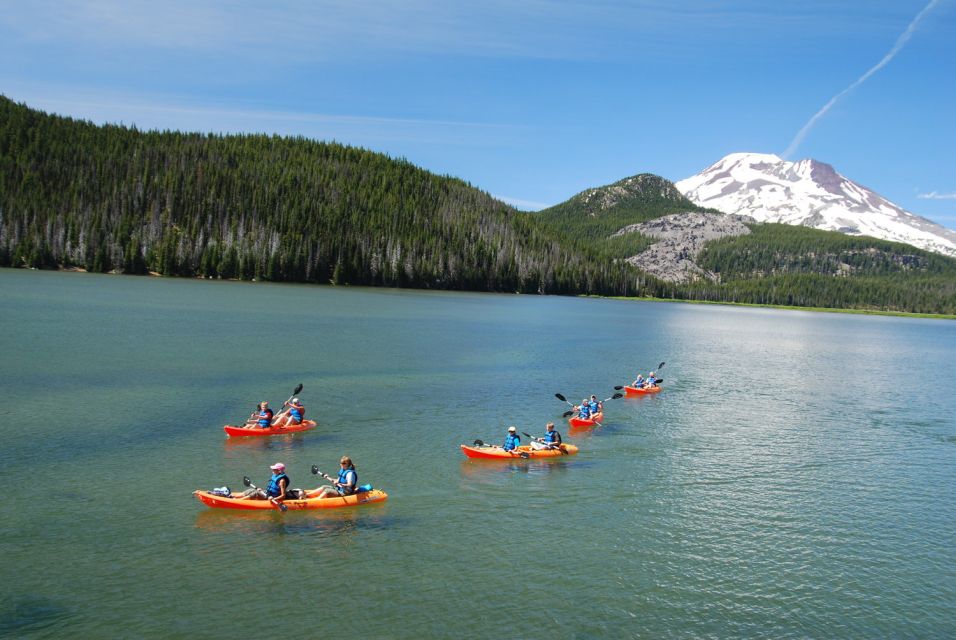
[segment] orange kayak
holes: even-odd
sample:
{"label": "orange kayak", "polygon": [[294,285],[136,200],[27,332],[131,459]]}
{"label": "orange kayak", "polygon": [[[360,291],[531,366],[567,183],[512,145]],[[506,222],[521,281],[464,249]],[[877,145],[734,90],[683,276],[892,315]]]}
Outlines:
{"label": "orange kayak", "polygon": [[[386,493],[380,490],[374,489],[347,496],[335,496],[323,498],[291,499],[282,502],[290,510],[301,510],[327,508],[338,508],[385,501],[388,497]],[[207,491],[199,490],[193,492],[197,499],[208,507],[243,510],[279,510],[271,501],[262,499],[242,499],[220,496]],[[319,489],[307,492],[308,496],[318,495]]]}
{"label": "orange kayak", "polygon": [[640,388],[628,386],[623,387],[626,395],[638,395],[659,393],[662,389],[662,387],[656,386],[648,388]]}
{"label": "orange kayak", "polygon": [[317,426],[317,422],[310,420],[304,420],[301,424],[284,427],[277,427],[261,428],[257,426],[246,428],[240,426],[226,425],[223,428],[226,434],[233,437],[243,437],[264,436],[279,435],[307,431],[313,429]]}
{"label": "orange kayak", "polygon": [[574,416],[569,419],[569,425],[572,427],[586,427],[595,426],[603,421],[603,411],[598,413],[594,414],[592,418],[584,419]]}
{"label": "orange kayak", "polygon": [[557,457],[576,454],[578,450],[577,446],[569,444],[562,444],[559,449],[533,449],[528,445],[521,445],[513,451],[505,451],[501,446],[473,446],[462,444],[460,446],[465,456],[470,458],[489,459],[522,459],[521,453],[526,453],[529,458],[538,458]]}

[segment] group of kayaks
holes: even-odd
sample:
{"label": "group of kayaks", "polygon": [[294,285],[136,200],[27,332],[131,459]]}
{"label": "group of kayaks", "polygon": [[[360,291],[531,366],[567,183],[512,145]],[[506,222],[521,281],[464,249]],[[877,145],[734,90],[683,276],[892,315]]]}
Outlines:
{"label": "group of kayaks", "polygon": [[[384,491],[368,487],[363,487],[354,494],[319,498],[321,488],[300,492],[299,498],[287,498],[279,506],[272,499],[245,499],[223,494],[215,490],[197,490],[192,492],[200,502],[210,508],[257,511],[272,510],[305,510],[349,507],[385,501],[388,496]],[[536,441],[507,450],[498,445],[488,445],[477,439],[473,445],[460,444],[463,454],[470,459],[500,460],[556,458],[578,454],[579,449],[576,445],[565,443],[550,445]],[[315,429],[318,424],[312,420],[304,420],[299,424],[278,427],[272,426],[265,428],[224,425],[224,431],[230,437],[261,437],[299,433]],[[604,418],[603,410],[584,418],[572,414],[568,420],[569,428],[586,428],[600,425]],[[614,388],[622,390],[624,395],[635,396],[660,393],[662,389],[659,385],[647,387],[625,386]],[[621,397],[622,394],[615,394],[611,399]],[[559,393],[554,395],[564,399]],[[295,391],[301,390],[301,384]]]}
{"label": "group of kayaks", "polygon": [[[533,443],[526,445],[520,445],[511,449],[506,449],[500,445],[488,445],[477,439],[473,445],[460,444],[460,448],[465,456],[472,459],[501,460],[544,458],[555,458],[577,454],[579,449],[576,445],[564,443],[556,444],[542,444],[543,440],[534,438],[529,433],[523,432]],[[604,420],[603,409],[586,417],[581,417],[573,404],[572,410],[564,413],[571,430],[599,426]],[[625,385],[614,387],[624,393],[616,393],[605,401],[626,396],[637,396],[660,393],[663,388],[658,384],[662,379],[650,385],[644,386]],[[554,394],[559,400],[567,402],[566,398],[560,393]],[[657,369],[661,368],[666,364],[662,362]]]}

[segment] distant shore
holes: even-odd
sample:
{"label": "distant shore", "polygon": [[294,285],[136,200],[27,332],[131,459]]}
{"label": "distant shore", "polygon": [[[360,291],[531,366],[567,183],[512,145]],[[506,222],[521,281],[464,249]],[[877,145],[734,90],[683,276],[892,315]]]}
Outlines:
{"label": "distant shore", "polygon": [[862,309],[850,309],[763,304],[716,301],[709,301],[623,296],[583,296],[627,301],[660,302],[668,302],[694,304],[766,308],[815,312],[867,315],[878,315],[929,319],[956,320],[956,314],[932,314]]}
{"label": "distant shore", "polygon": [[[655,302],[667,302],[695,304],[735,306],[831,313],[842,313],[864,315],[878,315],[929,319],[956,320],[956,314],[930,314],[863,309],[847,309],[747,303],[656,298],[651,297],[617,296],[601,296],[584,294],[578,297],[630,301]],[[235,278],[230,279],[195,277],[167,276],[151,271],[144,275],[149,277],[233,281],[243,281]],[[81,273],[89,272],[81,267],[68,267],[49,271]],[[275,284],[311,284],[317,286],[337,286],[329,284],[282,282],[276,280]],[[132,275],[112,271],[104,275]],[[419,290],[438,291],[435,289],[413,289],[409,290]],[[269,282],[253,280],[247,282]],[[369,287],[386,289],[391,287]],[[500,292],[485,292],[489,293],[502,293]],[[533,294],[518,294],[522,295],[535,295]],[[10,267],[15,269],[19,267]]]}

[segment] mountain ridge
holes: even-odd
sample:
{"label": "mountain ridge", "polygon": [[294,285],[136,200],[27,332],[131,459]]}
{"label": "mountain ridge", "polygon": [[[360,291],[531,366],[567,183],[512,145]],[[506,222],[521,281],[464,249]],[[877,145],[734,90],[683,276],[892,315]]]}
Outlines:
{"label": "mountain ridge", "polygon": [[813,159],[805,159],[793,162],[786,161],[773,154],[737,152],[727,155],[697,174],[679,181],[675,185],[689,200],[725,213],[749,216],[760,222],[772,222],[802,226],[905,243],[956,258],[956,232],[903,209],[877,193],[845,177],[829,164]]}

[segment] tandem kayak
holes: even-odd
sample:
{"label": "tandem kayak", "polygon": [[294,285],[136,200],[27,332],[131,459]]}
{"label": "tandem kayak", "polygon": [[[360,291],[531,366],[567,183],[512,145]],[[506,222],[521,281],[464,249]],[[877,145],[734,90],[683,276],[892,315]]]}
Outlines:
{"label": "tandem kayak", "polygon": [[[282,502],[290,510],[299,510],[348,507],[377,502],[385,501],[388,497],[385,492],[377,489],[366,491],[347,496],[335,496],[323,498],[289,499]],[[259,499],[239,499],[235,497],[226,497],[202,490],[197,490],[193,492],[197,499],[208,507],[215,508],[243,510],[279,510],[270,500]],[[309,496],[318,494],[319,489],[307,492]]]}
{"label": "tandem kayak", "polygon": [[223,428],[226,434],[233,437],[242,437],[265,436],[288,434],[306,431],[313,429],[317,426],[317,422],[310,420],[304,420],[301,424],[282,427],[277,427],[261,428],[257,426],[246,428],[240,426],[226,425]]}
{"label": "tandem kayak", "polygon": [[623,386],[626,395],[638,395],[659,393],[662,389],[662,387],[658,386],[647,388],[640,388],[629,386]]}
{"label": "tandem kayak", "polygon": [[576,416],[569,418],[569,426],[574,427],[586,427],[595,426],[603,421],[603,412],[598,412],[600,413],[594,414],[592,418],[584,419]]}
{"label": "tandem kayak", "polygon": [[578,446],[563,443],[559,449],[533,449],[528,445],[522,445],[511,451],[505,451],[501,446],[473,446],[462,444],[460,446],[465,456],[470,458],[487,459],[522,459],[526,453],[528,458],[537,458],[558,457],[566,455],[573,455],[578,453]]}

